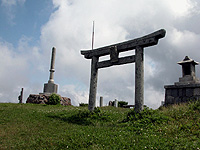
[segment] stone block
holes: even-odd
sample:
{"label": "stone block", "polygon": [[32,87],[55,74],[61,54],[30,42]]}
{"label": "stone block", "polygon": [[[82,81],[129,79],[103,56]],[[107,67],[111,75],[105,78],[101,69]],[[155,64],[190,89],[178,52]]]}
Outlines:
{"label": "stone block", "polygon": [[182,96],[186,96],[186,88],[183,88],[182,91]]}
{"label": "stone block", "polygon": [[194,96],[200,96],[200,88],[194,88]]}
{"label": "stone block", "polygon": [[179,103],[179,97],[175,97],[174,100],[174,101],[176,104]]}
{"label": "stone block", "polygon": [[178,89],[172,89],[171,94],[171,96],[176,97],[178,96]]}
{"label": "stone block", "polygon": [[186,88],[186,96],[189,97],[193,96],[193,89],[191,88]]}
{"label": "stone block", "polygon": [[166,95],[171,95],[171,89],[166,89]]}
{"label": "stone block", "polygon": [[42,92],[47,93],[57,93],[58,85],[53,83],[45,83],[44,86],[44,91]]}
{"label": "stone block", "polygon": [[165,103],[166,105],[171,104],[175,103],[174,102],[174,97],[170,96],[166,96]]}
{"label": "stone block", "polygon": [[182,89],[178,89],[178,94],[179,98],[181,96],[183,96],[183,90]]}

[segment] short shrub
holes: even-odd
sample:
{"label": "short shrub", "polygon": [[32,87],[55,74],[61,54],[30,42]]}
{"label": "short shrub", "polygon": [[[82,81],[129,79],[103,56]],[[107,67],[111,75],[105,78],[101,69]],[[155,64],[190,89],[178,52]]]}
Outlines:
{"label": "short shrub", "polygon": [[85,107],[89,105],[86,103],[80,103],[79,106],[81,107]]}
{"label": "short shrub", "polygon": [[55,105],[60,104],[60,96],[54,93],[50,95],[48,102],[49,105]]}
{"label": "short shrub", "polygon": [[123,107],[124,105],[128,105],[128,102],[123,101],[119,101],[118,103],[118,107]]}
{"label": "short shrub", "polygon": [[144,110],[138,113],[133,110],[132,110],[127,114],[127,118],[122,122],[131,122],[134,126],[136,128],[146,128],[153,125],[158,124],[167,123],[170,119],[169,117],[161,113],[157,110],[150,109],[147,107],[145,107]]}
{"label": "short shrub", "polygon": [[[128,105],[128,102],[122,101],[118,101],[118,107],[123,107],[124,105]],[[112,106],[114,106],[115,102],[116,101],[112,101]]]}

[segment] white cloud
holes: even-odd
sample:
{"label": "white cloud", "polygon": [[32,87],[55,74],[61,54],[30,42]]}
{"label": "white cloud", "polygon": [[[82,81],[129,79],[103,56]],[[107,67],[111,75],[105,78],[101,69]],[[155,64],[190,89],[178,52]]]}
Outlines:
{"label": "white cloud", "polygon": [[167,2],[169,6],[170,10],[171,8],[173,15],[174,13],[176,17],[182,17],[186,16],[191,15],[192,12],[196,5],[196,2],[195,2],[191,0],[172,0]]}
{"label": "white cloud", "polygon": [[43,73],[41,70],[41,66],[43,66],[43,60],[41,59],[41,55],[38,51],[38,47],[31,47],[29,46],[31,41],[30,39],[24,36],[19,40],[19,44],[17,48],[14,48],[13,45],[4,41],[0,38],[0,63],[2,64],[0,68],[0,80],[1,84],[0,91],[1,91],[0,102],[18,102],[18,96],[20,92],[21,88],[24,88],[24,102],[30,92],[38,92],[36,93],[42,92],[42,85],[38,86],[45,81],[41,81]]}
{"label": "white cloud", "polygon": [[4,102],[7,101],[17,102],[14,100],[16,96],[16,100],[17,98],[17,93],[13,92],[19,87],[23,85],[27,82],[28,79],[23,75],[25,74],[28,67],[26,63],[26,58],[22,57],[14,51],[13,46],[8,43],[0,41],[0,51],[1,49],[0,58],[0,64],[2,64],[0,68],[0,79],[1,85],[0,89],[1,93],[1,102],[4,101]]}
{"label": "white cloud", "polygon": [[[176,62],[182,60],[186,54],[198,61],[199,61],[198,50],[200,38],[200,34],[197,20],[200,16],[198,9],[200,5],[197,1],[187,0],[151,0],[147,1],[143,0],[138,1],[134,0],[115,1],[115,0],[106,1],[88,0],[81,1],[75,0],[53,0],[54,9],[47,23],[42,26],[40,39],[41,47],[35,46],[30,46],[33,39],[25,36],[20,39],[17,48],[17,53],[9,43],[1,43],[1,47],[5,54],[0,56],[4,65],[1,69],[0,80],[5,81],[11,79],[3,95],[7,94],[9,90],[14,92],[15,98],[18,93],[16,89],[24,85],[26,94],[42,92],[43,83],[48,80],[51,50],[54,45],[57,49],[56,58],[56,62],[55,83],[59,84],[59,94],[71,98],[74,105],[78,105],[81,102],[87,103],[88,99],[90,76],[90,60],[85,59],[80,53],[80,49],[91,49],[92,21],[95,21],[95,48],[140,37],[164,27],[168,31],[165,38],[159,41],[158,45],[145,49],[145,104],[156,109],[164,98],[164,84],[173,84],[178,78],[181,73],[180,69]],[[111,100],[115,99],[128,101],[130,104],[134,104],[134,85],[135,81],[134,68],[134,64],[119,66],[99,70],[97,102],[100,96],[104,96],[104,104]],[[26,0],[15,0],[7,1],[3,0],[2,5],[14,6],[19,4],[23,5]],[[22,76],[16,82],[13,77],[8,77],[11,75]],[[12,10],[10,17],[12,21],[15,17]],[[22,66],[20,71],[17,66]],[[1,96],[1,100],[5,97],[6,96]]]}
{"label": "white cloud", "polygon": [[83,89],[79,89],[79,87],[75,85],[67,85],[63,86],[60,86],[60,92],[61,96],[65,97],[69,97],[72,101],[72,105],[79,106],[79,103],[88,103],[87,99],[89,98],[88,93],[88,91],[84,91]]}

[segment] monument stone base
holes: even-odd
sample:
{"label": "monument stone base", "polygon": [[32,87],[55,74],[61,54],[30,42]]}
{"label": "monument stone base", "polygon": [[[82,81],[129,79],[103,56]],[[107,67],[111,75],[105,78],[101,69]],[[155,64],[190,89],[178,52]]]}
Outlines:
{"label": "monument stone base", "polygon": [[[40,93],[41,94],[30,94],[28,98],[27,99],[26,103],[41,104],[48,104],[49,96],[51,95],[48,95]],[[60,104],[66,106],[70,106],[71,104],[71,99],[66,97],[61,97],[60,95]]]}
{"label": "monument stone base", "polygon": [[200,99],[200,84],[189,84],[187,85],[168,85],[164,86],[165,90],[165,104],[163,105],[176,104],[185,102],[194,101]]}
{"label": "monument stone base", "polygon": [[50,82],[49,83],[45,83],[44,86],[44,91],[43,89],[44,94],[47,94],[50,93],[48,94],[57,93],[58,87],[58,85]]}

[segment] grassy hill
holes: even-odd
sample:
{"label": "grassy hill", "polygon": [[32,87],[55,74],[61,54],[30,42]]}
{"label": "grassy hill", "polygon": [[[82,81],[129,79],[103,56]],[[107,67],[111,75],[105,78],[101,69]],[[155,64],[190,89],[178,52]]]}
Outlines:
{"label": "grassy hill", "polygon": [[157,110],[153,110],[146,108],[142,113],[137,114],[132,110],[123,108],[105,107],[98,109],[97,108],[93,114],[89,112],[86,107],[60,106],[39,105],[29,104],[12,104],[4,103],[0,104],[0,149],[96,149],[166,149],[193,149],[200,150],[200,102],[186,104],[176,105],[165,108],[164,107]]}

